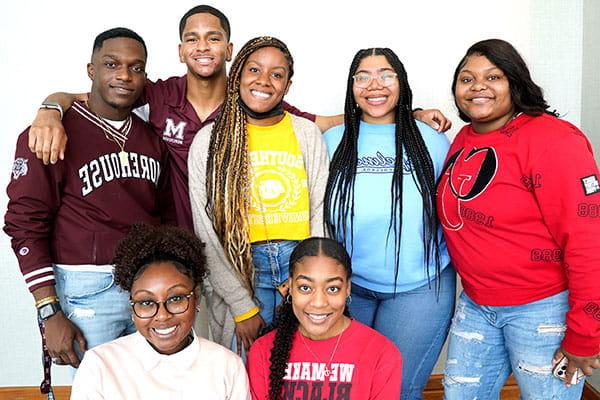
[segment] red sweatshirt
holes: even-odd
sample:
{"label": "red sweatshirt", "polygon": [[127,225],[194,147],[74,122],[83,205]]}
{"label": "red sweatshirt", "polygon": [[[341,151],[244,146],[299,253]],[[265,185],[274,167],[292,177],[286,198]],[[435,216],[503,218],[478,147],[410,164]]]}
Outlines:
{"label": "red sweatshirt", "polygon": [[482,134],[474,132],[471,125],[464,126],[452,143],[438,187],[438,211],[451,257],[461,277],[465,292],[476,304],[493,306],[522,305],[551,296],[568,289],[570,310],[567,314],[567,329],[563,344],[565,350],[576,355],[588,356],[600,353],[600,194],[599,175],[590,144],[582,132],[570,123],[548,115],[533,117],[522,114],[500,130]]}
{"label": "red sweatshirt", "polygon": [[[30,292],[40,287],[55,284],[52,263],[101,265],[111,263],[115,246],[126,234],[133,223],[160,224],[162,215],[164,223],[174,221],[174,212],[170,186],[164,178],[164,171],[167,166],[168,154],[162,143],[140,119],[135,116],[119,130],[115,130],[97,117],[80,103],[75,103],[64,115],[63,123],[69,139],[65,160],[45,167],[28,148],[28,129],[19,136],[11,179],[7,189],[9,200],[4,230],[12,239],[12,245]],[[116,143],[109,140],[101,126],[122,133],[129,129],[128,136],[124,146],[128,159],[124,164],[119,155],[120,149]]]}
{"label": "red sweatshirt", "polygon": [[[282,389],[284,399],[373,400],[397,400],[400,396],[402,368],[402,361],[399,351],[392,342],[376,331],[356,321],[352,321],[349,327],[339,336],[324,340],[316,341],[306,338],[302,339],[301,334],[297,331],[294,337]],[[273,331],[255,341],[248,355],[247,366],[253,400],[268,400],[269,385],[270,357],[276,331]],[[325,374],[326,369],[330,369],[330,375]]]}

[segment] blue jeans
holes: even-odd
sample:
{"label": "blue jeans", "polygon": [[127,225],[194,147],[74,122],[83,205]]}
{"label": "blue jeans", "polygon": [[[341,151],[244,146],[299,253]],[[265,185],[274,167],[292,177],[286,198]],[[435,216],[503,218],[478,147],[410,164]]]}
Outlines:
{"label": "blue jeans", "polygon": [[[119,288],[114,282],[113,273],[89,272],[75,272],[66,270],[59,267],[55,267],[56,290],[64,313],[83,333],[88,349],[136,331],[131,316],[131,308],[129,302],[129,293]],[[82,354],[75,342],[75,348],[81,358]]]}
{"label": "blue jeans", "polygon": [[259,302],[260,314],[267,325],[273,322],[276,307],[280,304],[283,298],[275,288],[288,280],[289,274],[289,258],[292,252],[298,243],[298,241],[287,240],[278,242],[252,245],[252,255],[255,272],[255,295],[258,302]]}
{"label": "blue jeans", "polygon": [[441,286],[438,300],[435,287],[436,282],[405,292],[395,293],[380,293],[352,284],[352,301],[349,305],[350,314],[357,320],[373,328],[391,340],[400,350],[403,360],[401,399],[421,399],[423,390],[427,383],[447,335],[454,308],[456,288],[456,275],[453,267],[450,265],[445,268],[440,277]]}
{"label": "blue jeans", "polygon": [[449,348],[444,380],[445,398],[449,400],[476,399],[498,399],[500,391],[511,372],[515,375],[521,394],[521,399],[558,400],[571,400],[580,399],[584,385],[583,381],[569,388],[552,374],[552,361],[554,353],[560,346],[566,329],[565,314],[569,309],[567,296],[569,292],[565,291],[556,295],[523,305],[513,306],[481,306],[475,303],[463,292],[458,303],[450,332]]}

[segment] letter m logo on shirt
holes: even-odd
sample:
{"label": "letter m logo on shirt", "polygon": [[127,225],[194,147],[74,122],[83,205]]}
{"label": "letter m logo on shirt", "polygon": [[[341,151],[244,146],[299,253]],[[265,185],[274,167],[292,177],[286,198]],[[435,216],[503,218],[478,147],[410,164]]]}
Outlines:
{"label": "letter m logo on shirt", "polygon": [[165,123],[165,129],[163,133],[163,137],[167,137],[172,138],[183,141],[184,139],[184,130],[187,122],[182,121],[177,124],[170,118],[166,118]]}

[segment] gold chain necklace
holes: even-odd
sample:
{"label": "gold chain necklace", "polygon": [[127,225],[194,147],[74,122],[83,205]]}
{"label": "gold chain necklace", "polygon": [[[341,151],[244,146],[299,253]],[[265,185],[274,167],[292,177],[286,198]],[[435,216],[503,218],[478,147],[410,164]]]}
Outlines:
{"label": "gold chain necklace", "polygon": [[[106,120],[90,109],[87,99],[85,102],[86,107],[94,114],[99,121],[99,125],[104,133],[106,139],[116,144],[120,150],[118,154],[121,164],[124,165],[129,166],[128,153],[124,149],[126,141],[128,140],[128,136],[132,126],[132,118],[131,113],[127,118],[122,126],[124,128],[122,132],[117,130]],[[117,131],[119,135],[115,134],[113,130]]]}

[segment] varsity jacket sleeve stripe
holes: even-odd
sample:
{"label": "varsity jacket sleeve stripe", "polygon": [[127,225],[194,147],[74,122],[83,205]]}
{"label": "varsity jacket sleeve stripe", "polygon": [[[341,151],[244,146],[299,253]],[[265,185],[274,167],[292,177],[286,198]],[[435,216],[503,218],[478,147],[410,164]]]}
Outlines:
{"label": "varsity jacket sleeve stripe", "polygon": [[54,165],[44,166],[28,148],[28,129],[19,136],[11,178],[7,188],[7,192],[9,199],[8,207],[5,217],[5,225],[4,230],[11,238],[11,245],[17,257],[20,267],[29,290],[33,291],[42,286],[49,286],[55,284],[50,248],[50,240],[54,218],[60,204],[60,179],[63,162]]}
{"label": "varsity jacket sleeve stripe", "polygon": [[537,160],[533,165],[533,173],[541,174],[541,186],[534,190],[544,221],[553,237],[563,251],[563,263],[568,278],[569,300],[570,309],[566,315],[567,329],[562,345],[566,351],[579,356],[591,356],[600,353],[600,249],[598,245],[600,236],[600,187],[596,187],[600,178],[590,143],[578,129],[570,125],[566,128],[571,130],[554,143]]}

